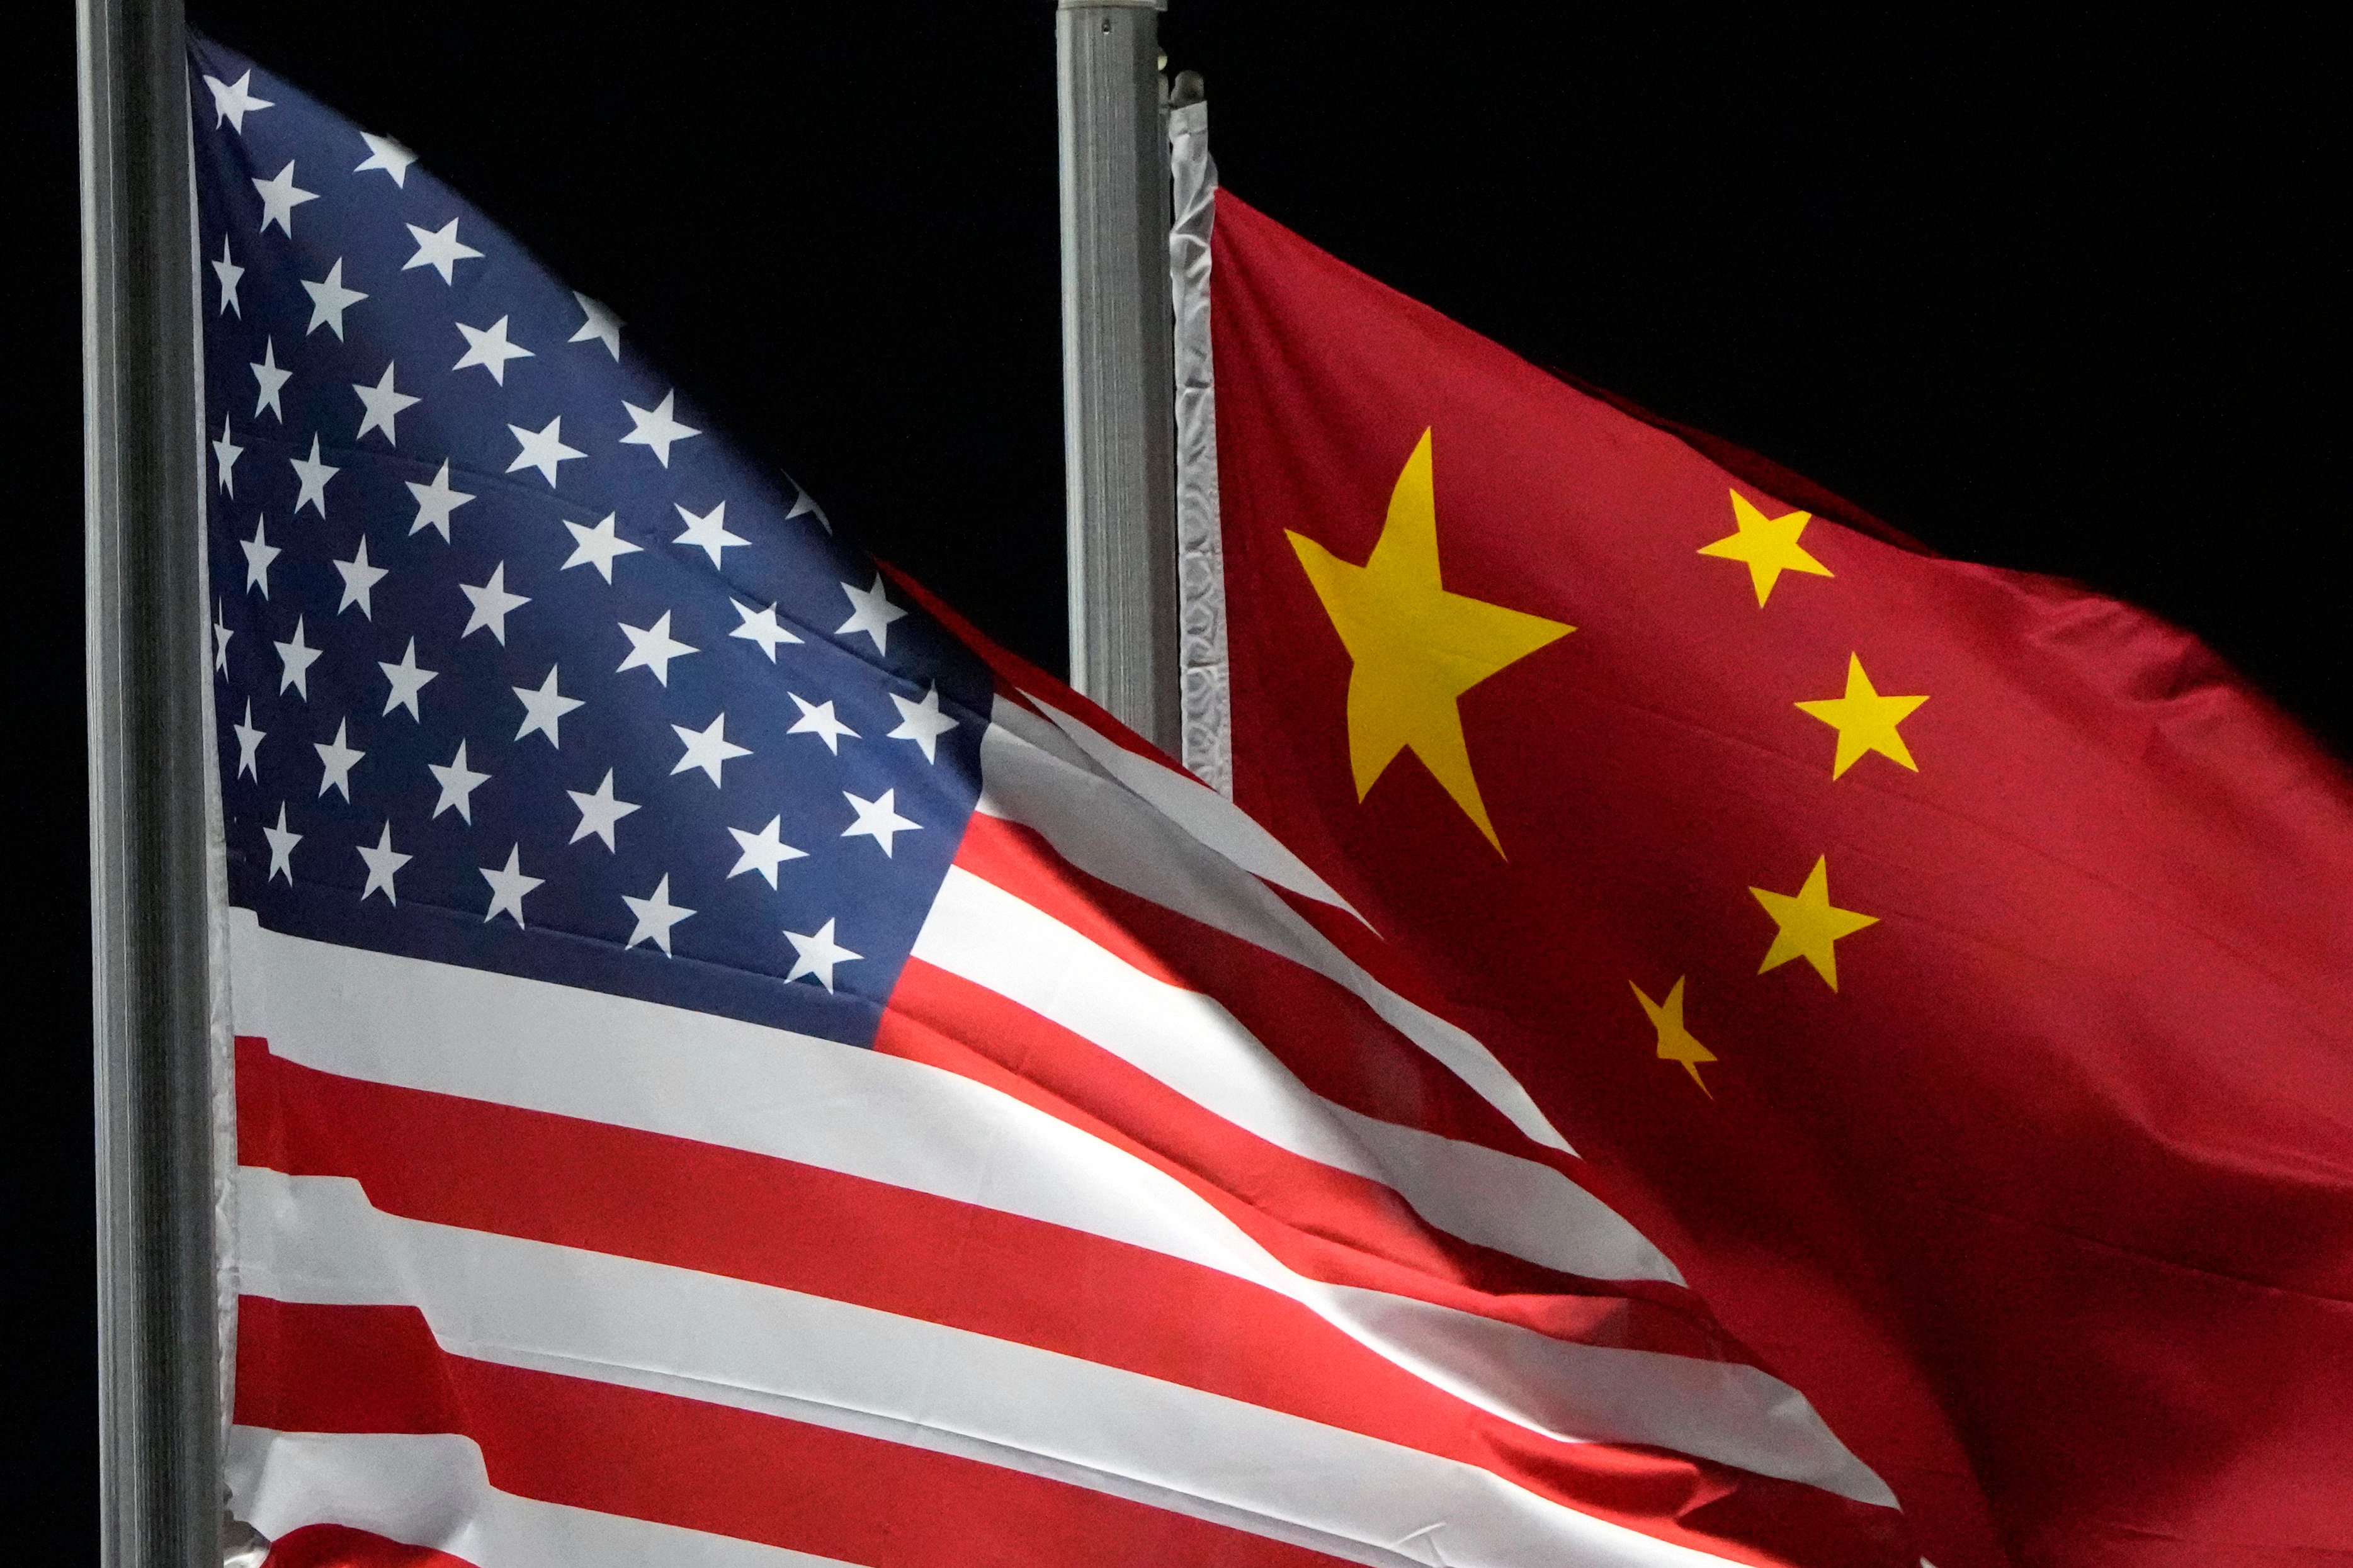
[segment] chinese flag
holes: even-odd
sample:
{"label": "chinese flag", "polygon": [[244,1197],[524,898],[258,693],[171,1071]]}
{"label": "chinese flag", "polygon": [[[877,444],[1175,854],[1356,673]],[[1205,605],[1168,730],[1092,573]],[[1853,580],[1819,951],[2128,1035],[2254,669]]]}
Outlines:
{"label": "chinese flag", "polygon": [[[1891,1487],[1936,1565],[2316,1563],[2353,1552],[2353,787],[2343,771],[2190,637],[2143,613],[2063,583],[1936,557],[1789,473],[1568,384],[1355,271],[1223,193],[1216,204],[1210,293],[1235,794],[1419,967],[1428,1003],[1489,1041],[1577,1148],[1594,1184],[1679,1261],[1701,1296]],[[2201,519],[2218,547],[2264,519]]]}

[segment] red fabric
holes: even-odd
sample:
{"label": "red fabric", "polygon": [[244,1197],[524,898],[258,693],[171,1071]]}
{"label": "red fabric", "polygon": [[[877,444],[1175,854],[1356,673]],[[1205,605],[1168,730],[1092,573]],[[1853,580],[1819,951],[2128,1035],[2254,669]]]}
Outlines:
{"label": "red fabric", "polygon": [[[382,1433],[417,1420],[417,1429],[460,1434],[479,1445],[491,1487],[509,1495],[598,1513],[615,1514],[882,1568],[953,1563],[978,1568],[1030,1568],[1128,1561],[1234,1563],[1239,1568],[1323,1568],[1335,1561],[1324,1554],[1126,1499],[958,1456],[704,1401],[475,1359],[444,1350],[413,1307],[295,1303],[240,1297],[239,1419],[252,1407],[293,1431]],[[315,1525],[283,1536],[264,1568],[458,1568],[462,1559]]]}
{"label": "red fabric", "polygon": [[[822,1295],[1142,1373],[1485,1468],[1541,1496],[1739,1563],[1885,1564],[1882,1510],[1688,1457],[1630,1446],[1553,1442],[1455,1399],[1347,1339],[1297,1304],[1199,1265],[1030,1219],[733,1149],[323,1072],[273,1055],[262,1038],[238,1039],[240,1136],[248,1166],[358,1181],[373,1208],[410,1219],[623,1256]],[[483,1444],[494,1485],[518,1495],[614,1510],[578,1481],[584,1453],[601,1453],[607,1441],[594,1427],[563,1428],[553,1450],[537,1455],[498,1419],[520,1405],[497,1389],[572,1388],[576,1380],[494,1367],[444,1352],[414,1307],[297,1304],[253,1295],[240,1299],[236,1418],[279,1431],[467,1434]],[[883,1025],[881,1047],[964,1071],[988,1052],[1028,1055],[1021,1078],[985,1062],[999,1085],[1074,1121],[1090,1119],[1037,1085],[1056,1076],[1038,1058],[1044,1020],[939,1006],[938,986],[964,984],[931,970]],[[695,1403],[610,1389],[577,1394],[591,1410],[640,1404],[688,1422]],[[1060,1508],[1059,1484],[1024,1476],[998,1494],[1003,1506]],[[727,1533],[734,1515],[645,1511],[645,1504],[618,1510]],[[1199,1525],[1217,1548],[1188,1561],[1238,1562],[1220,1531]],[[761,1418],[729,1413],[710,1419],[729,1429]],[[908,1245],[879,1248],[868,1239],[887,1233]],[[934,1462],[958,1473],[973,1461],[938,1457]],[[754,1537],[806,1548],[802,1536]],[[1134,1503],[1087,1502],[1120,1514]]]}
{"label": "red fabric", "polygon": [[473,1562],[438,1550],[403,1543],[375,1533],[341,1525],[313,1524],[295,1529],[274,1542],[263,1568],[477,1568]]}
{"label": "red fabric", "polygon": [[[1819,516],[1799,542],[1832,576],[1784,573],[1760,607],[1743,563],[1697,552],[1735,531],[1734,490],[1768,517],[1830,505],[1584,393],[1359,274],[1224,194],[1216,210],[1212,309],[1237,796],[1367,917],[1423,1000],[1490,1042],[1583,1155],[1594,1184],[1672,1254],[1728,1328],[1799,1388],[1895,1491],[1936,1565],[2308,1563],[2353,1548],[2353,793],[2345,773],[2185,633],[2067,584],[1935,557]],[[1444,589],[1577,627],[1469,689],[1458,705],[1472,766],[1502,855],[1409,751],[1357,798],[1346,718],[1352,663],[1285,531],[1363,563],[1382,532],[1393,486],[1427,428]],[[1794,894],[1821,856],[1832,904],[1878,920],[1838,942],[1836,992],[1802,959],[1758,973],[1778,929],[1750,888]],[[1834,730],[1793,704],[1841,696],[1852,654],[1882,692],[1927,697],[1899,726],[1918,771],[1870,753],[1833,779]],[[1710,1099],[1657,1044],[1629,984],[1662,999],[1680,976]],[[1758,367],[1802,395],[1803,366]],[[2202,518],[2219,551],[2242,523]],[[1318,915],[1355,952],[1369,941]]]}

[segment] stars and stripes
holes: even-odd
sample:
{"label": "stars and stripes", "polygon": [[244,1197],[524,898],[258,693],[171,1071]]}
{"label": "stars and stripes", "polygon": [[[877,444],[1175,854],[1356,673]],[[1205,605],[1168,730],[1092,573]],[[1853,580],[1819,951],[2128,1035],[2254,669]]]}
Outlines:
{"label": "stars and stripes", "polygon": [[1421,1002],[1338,897],[1224,799],[1136,749],[1056,688],[996,668],[832,531],[815,503],[739,451],[628,345],[618,316],[556,281],[404,151],[204,44],[197,47],[200,243],[235,242],[237,308],[206,320],[206,405],[250,464],[210,501],[237,1060],[237,1371],[228,1478],[235,1510],[273,1537],[371,1533],[481,1564],[1157,1563],[1898,1563],[1886,1492],[1800,1398],[1725,1336],[1667,1257],[1586,1186],[1569,1144],[1487,1045]]}

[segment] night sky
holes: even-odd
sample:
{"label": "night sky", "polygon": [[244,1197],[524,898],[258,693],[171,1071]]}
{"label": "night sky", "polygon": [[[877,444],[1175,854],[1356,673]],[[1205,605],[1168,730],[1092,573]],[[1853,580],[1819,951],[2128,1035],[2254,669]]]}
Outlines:
{"label": "night sky", "polygon": [[[1208,78],[1214,151],[1229,188],[1340,257],[1523,353],[1764,453],[1949,555],[2066,575],[2145,605],[2196,630],[2344,754],[2353,753],[2348,506],[2324,473],[2339,470],[2344,265],[2331,167],[2338,104],[2318,39],[2232,15],[2203,30],[1955,20],[1792,29],[1783,16],[1723,19],[1645,7],[1642,23],[1555,23],[1556,6],[1317,6],[1176,0],[1162,28],[1171,65]],[[578,288],[603,300],[738,437],[799,478],[849,535],[907,568],[1016,650],[1060,669],[1064,648],[1052,14],[1048,5],[602,8],[515,0],[353,9],[269,0],[207,0],[193,21],[368,127],[398,138]],[[47,1072],[28,1084],[18,1205],[37,1274],[40,1351],[64,1381],[32,1479],[71,1542],[87,1542],[91,1458],[85,862],[82,858],[72,38],[65,6],[50,5],[22,39],[17,245],[37,261],[11,291],[11,340],[32,408],[13,432],[36,492],[15,498],[25,754],[13,773],[23,881],[44,912],[31,961]]]}

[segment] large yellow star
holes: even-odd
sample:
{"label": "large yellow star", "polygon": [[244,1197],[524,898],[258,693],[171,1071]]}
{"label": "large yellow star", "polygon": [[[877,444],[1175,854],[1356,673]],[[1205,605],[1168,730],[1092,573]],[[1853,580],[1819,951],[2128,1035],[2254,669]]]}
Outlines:
{"label": "large yellow star", "polygon": [[1878,752],[1910,771],[1919,771],[1896,727],[1927,699],[1922,695],[1897,696],[1879,694],[1874,689],[1857,655],[1851,653],[1844,695],[1841,698],[1797,702],[1795,706],[1838,731],[1833,768],[1834,781],[1867,752]]}
{"label": "large yellow star", "polygon": [[1797,957],[1805,957],[1834,992],[1838,987],[1834,942],[1876,922],[1878,918],[1831,906],[1827,890],[1826,857],[1820,857],[1797,894],[1787,895],[1755,887],[1748,889],[1778,926],[1776,937],[1757,972],[1762,974]]}
{"label": "large yellow star", "polygon": [[1699,1064],[1719,1059],[1688,1032],[1683,1021],[1683,977],[1679,977],[1662,1002],[1655,1003],[1644,994],[1640,985],[1630,981],[1630,985],[1656,1032],[1658,1058],[1681,1063],[1704,1095],[1712,1097],[1698,1071]]}
{"label": "large yellow star", "polygon": [[1744,562],[1749,570],[1758,605],[1763,608],[1779,574],[1785,570],[1826,576],[1835,575],[1798,544],[1798,539],[1812,518],[1808,512],[1795,511],[1770,519],[1736,490],[1730,493],[1736,521],[1736,532],[1699,548],[1700,554]]}
{"label": "large yellow star", "polygon": [[1360,801],[1400,751],[1409,747],[1497,850],[1503,849],[1474,779],[1457,704],[1459,696],[1494,673],[1576,628],[1569,626],[1448,592],[1441,587],[1434,510],[1430,432],[1425,429],[1396,481],[1382,533],[1362,567],[1341,560],[1319,543],[1293,531],[1287,536],[1353,662],[1346,709],[1353,775]]}

